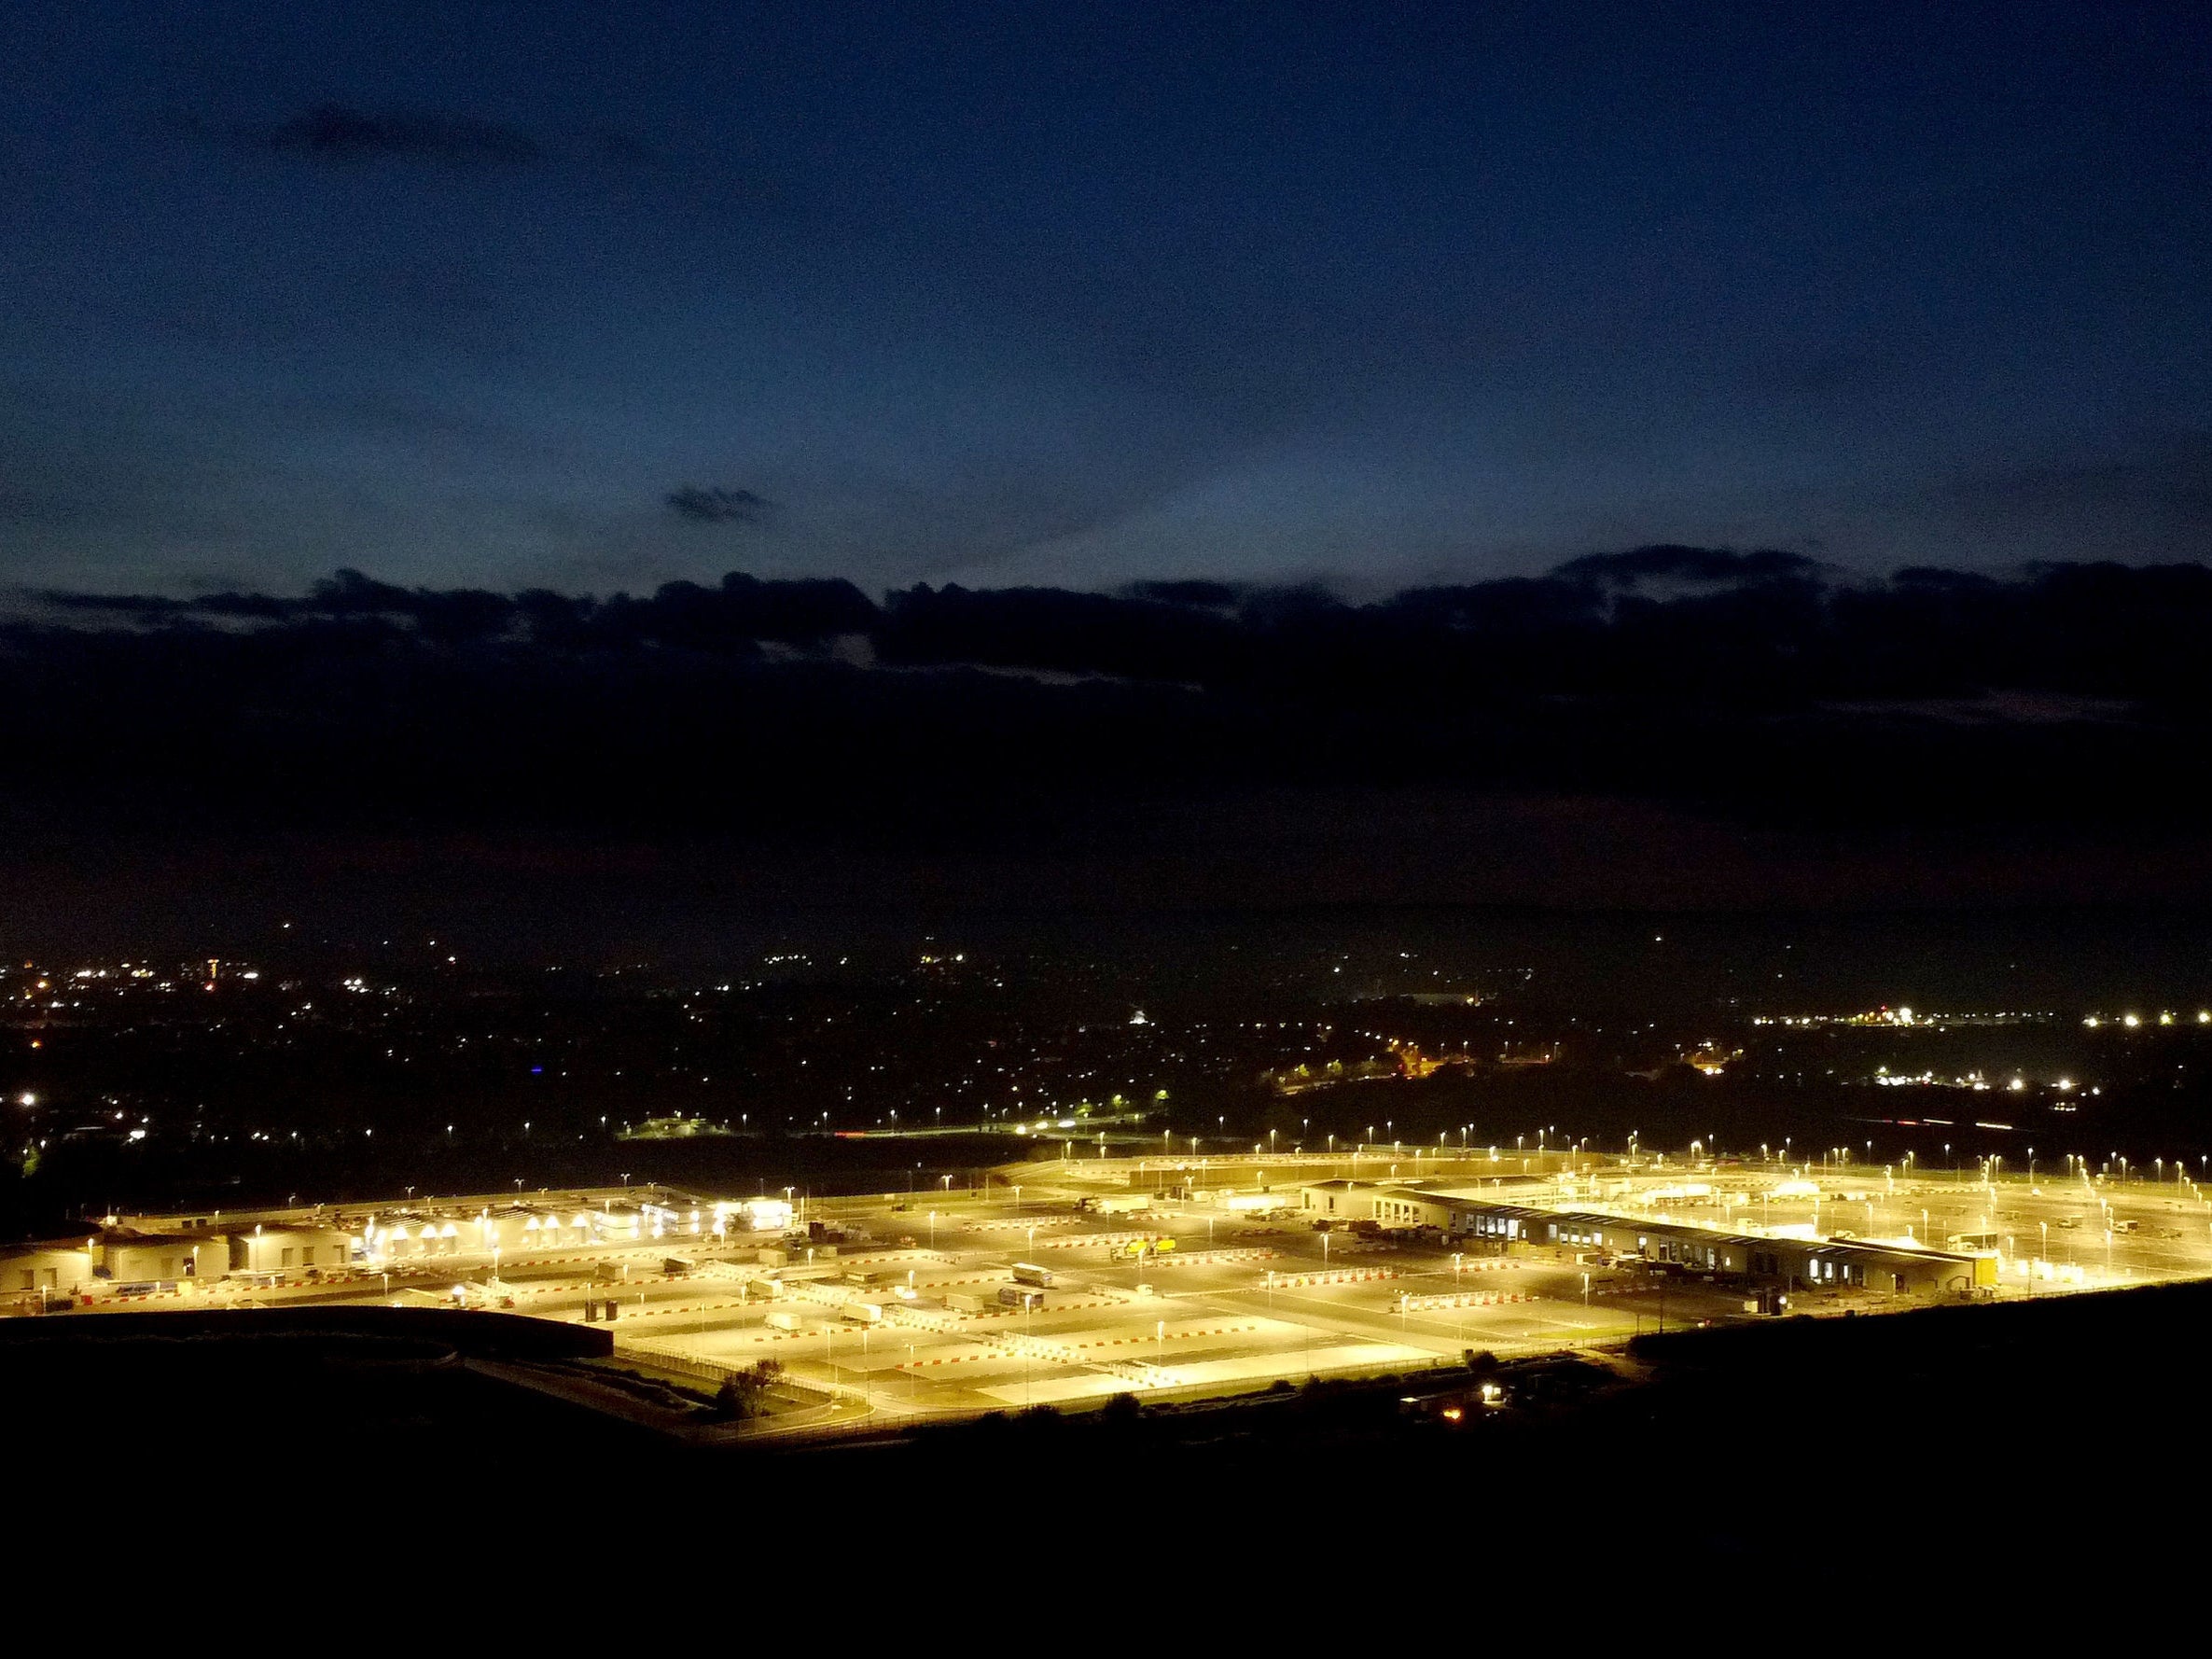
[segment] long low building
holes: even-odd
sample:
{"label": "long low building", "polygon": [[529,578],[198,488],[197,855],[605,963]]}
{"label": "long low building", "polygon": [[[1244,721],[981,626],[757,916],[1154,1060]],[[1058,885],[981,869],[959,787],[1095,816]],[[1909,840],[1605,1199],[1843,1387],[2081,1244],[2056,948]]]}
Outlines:
{"label": "long low building", "polygon": [[1507,1250],[1519,1247],[1607,1253],[1730,1280],[1798,1289],[1854,1289],[1918,1295],[1964,1294],[1997,1282],[1995,1255],[1943,1251],[1870,1240],[1765,1235],[1585,1210],[1546,1208],[1509,1202],[1495,1192],[1330,1181],[1301,1190],[1301,1211],[1318,1219],[1368,1220],[1384,1228],[1424,1228]]}
{"label": "long low building", "polygon": [[244,1276],[259,1280],[306,1279],[343,1270],[358,1259],[360,1239],[337,1224],[311,1221],[285,1223],[256,1222],[239,1226],[202,1223],[160,1227],[107,1222],[85,1235],[0,1249],[0,1296],[20,1304],[45,1304],[54,1299],[132,1287],[171,1289]]}
{"label": "long low building", "polygon": [[792,1206],[781,1197],[706,1204],[662,1187],[645,1187],[409,1199],[382,1204],[105,1216],[75,1237],[0,1248],[0,1301],[30,1311],[61,1298],[140,1288],[165,1293],[228,1279],[259,1284],[309,1282],[345,1273],[517,1265],[610,1248],[723,1243],[737,1234],[781,1235],[792,1223]]}

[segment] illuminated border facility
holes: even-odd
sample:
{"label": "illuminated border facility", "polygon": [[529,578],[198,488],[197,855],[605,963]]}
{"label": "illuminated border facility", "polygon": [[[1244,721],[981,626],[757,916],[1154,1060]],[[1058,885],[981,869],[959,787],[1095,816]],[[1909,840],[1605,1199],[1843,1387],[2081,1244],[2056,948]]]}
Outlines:
{"label": "illuminated border facility", "polygon": [[782,1234],[791,1222],[792,1206],[783,1198],[704,1204],[669,1189],[649,1187],[472,1195],[383,1204],[103,1217],[81,1234],[0,1250],[0,1300],[36,1308],[56,1300],[98,1294],[175,1296],[225,1280],[249,1286],[294,1285],[434,1266],[460,1269],[558,1259],[567,1253],[750,1233]]}
{"label": "illuminated border facility", "polygon": [[1301,1189],[1301,1213],[1317,1219],[1371,1221],[1384,1229],[1426,1228],[1508,1252],[1516,1247],[1596,1251],[1728,1280],[1796,1289],[1837,1289],[1932,1296],[1962,1294],[1996,1284],[1997,1262],[1994,1255],[1956,1253],[1868,1240],[1753,1234],[1682,1222],[1621,1217],[1590,1210],[1551,1209],[1505,1202],[1478,1189],[1454,1190],[1331,1180]]}

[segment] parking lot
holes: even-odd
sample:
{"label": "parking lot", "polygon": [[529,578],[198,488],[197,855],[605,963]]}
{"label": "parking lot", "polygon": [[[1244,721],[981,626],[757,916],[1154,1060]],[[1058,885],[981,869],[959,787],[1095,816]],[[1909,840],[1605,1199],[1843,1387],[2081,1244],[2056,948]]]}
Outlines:
{"label": "parking lot", "polygon": [[[1360,1222],[1321,1230],[1298,1207],[1301,1184],[1345,1176],[1343,1162],[1257,1158],[1203,1172],[1108,1159],[1008,1166],[980,1190],[921,1202],[877,1194],[813,1200],[802,1223],[767,1234],[712,1230],[722,1208],[704,1197],[669,1201],[662,1236],[588,1237],[510,1255],[464,1249],[431,1261],[397,1259],[279,1284],[230,1278],[134,1297],[115,1290],[90,1300],[100,1307],[365,1301],[493,1307],[544,1317],[609,1324],[620,1356],[706,1382],[772,1359],[792,1381],[831,1393],[870,1417],[930,1416],[1096,1401],[1117,1393],[1195,1395],[1324,1376],[1456,1365],[1472,1350],[1507,1356],[1620,1342],[1641,1332],[1749,1317],[1742,1280],[1525,1239],[1484,1254],[1473,1240]],[[2212,1209],[2182,1173],[2164,1183],[2102,1179],[2069,1164],[2060,1173],[1790,1167],[1570,1155],[1429,1161],[1429,1182],[1497,1191],[1533,1210],[1596,1210],[1742,1236],[1885,1239],[1995,1255],[1996,1297],[2045,1294],[2212,1274]],[[1911,1300],[1870,1291],[1796,1289],[1789,1313],[1877,1312]],[[1385,1161],[1371,1176],[1403,1178],[1402,1164]]]}
{"label": "parking lot", "polygon": [[[1056,1194],[1023,1205],[940,1206],[938,1248],[847,1248],[743,1286],[696,1278],[627,1293],[616,1326],[621,1348],[740,1367],[773,1358],[796,1379],[863,1397],[880,1413],[938,1414],[1096,1401],[1119,1392],[1232,1390],[1284,1379],[1454,1364],[1470,1349],[1506,1354],[1620,1339],[1648,1329],[1740,1314],[1740,1296],[1724,1289],[1582,1268],[1569,1260],[1474,1257],[1412,1243],[1321,1234],[1290,1220],[1234,1223],[1197,1207],[1165,1206],[1133,1229],[1124,1219],[1073,1216]],[[1003,1306],[997,1295],[1023,1260],[1050,1272],[1039,1306]],[[885,1206],[840,1206],[841,1220],[881,1238],[906,1220]],[[524,1292],[524,1304],[550,1312],[558,1292]],[[1173,1245],[1133,1258],[1131,1243],[1147,1238]]]}

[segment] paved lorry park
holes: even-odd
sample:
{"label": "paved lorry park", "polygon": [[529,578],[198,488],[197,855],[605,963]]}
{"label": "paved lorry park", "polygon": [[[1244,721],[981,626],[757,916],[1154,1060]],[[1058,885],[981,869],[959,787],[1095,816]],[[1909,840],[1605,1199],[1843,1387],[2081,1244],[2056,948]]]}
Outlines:
{"label": "paved lorry park", "polygon": [[[1531,1238],[1481,1239],[1356,1222],[1317,1231],[1308,1192],[1329,1179],[1494,1192],[1534,1213],[1603,1210],[1736,1238],[1900,1239],[1982,1256],[1990,1283],[1976,1295],[2009,1297],[2212,1274],[2212,1214],[2189,1182],[2111,1181],[2074,1170],[2028,1178],[1988,1168],[1935,1174],[1590,1158],[1431,1160],[1419,1173],[1378,1151],[1355,1174],[1345,1161],[1256,1158],[1203,1167],[1116,1159],[1009,1165],[976,1192],[817,1199],[786,1230],[740,1231],[732,1204],[661,1192],[647,1213],[660,1235],[573,1236],[562,1246],[496,1254],[462,1249],[431,1262],[398,1255],[311,1280],[226,1282],[90,1297],[90,1312],[115,1305],[369,1301],[461,1302],[563,1320],[611,1320],[619,1354],[706,1382],[772,1358],[791,1379],[841,1395],[848,1410],[879,1418],[1098,1401],[1117,1392],[1231,1392],[1309,1376],[1413,1370],[1486,1350],[1501,1356],[1614,1343],[1641,1331],[1750,1317],[1758,1288],[1727,1275]],[[1788,1312],[1882,1311],[1906,1296],[1788,1286]],[[591,1194],[539,1198],[550,1212],[594,1202]]]}

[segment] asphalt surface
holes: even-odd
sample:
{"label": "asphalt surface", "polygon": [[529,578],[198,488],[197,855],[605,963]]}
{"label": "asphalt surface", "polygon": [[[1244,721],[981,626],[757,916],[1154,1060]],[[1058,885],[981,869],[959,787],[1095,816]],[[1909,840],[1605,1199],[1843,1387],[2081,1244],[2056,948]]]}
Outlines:
{"label": "asphalt surface", "polygon": [[[1181,1395],[1238,1391],[1286,1379],[1456,1364],[1469,1349],[1509,1355],[1619,1342],[1642,1331],[1745,1318],[1741,1288],[1583,1262],[1544,1248],[1498,1258],[1313,1231],[1305,1222],[1177,1201],[1139,1216],[1077,1213],[1078,1198],[1130,1191],[1132,1160],[1021,1165],[1022,1192],[914,1203],[883,1196],[816,1201],[809,1216],[846,1231],[846,1243],[677,1237],[502,1258],[452,1255],[319,1284],[262,1290],[217,1285],[178,1298],[194,1304],[456,1300],[565,1320],[614,1301],[617,1352],[641,1362],[688,1368],[701,1381],[772,1358],[793,1380],[838,1396],[837,1419],[892,1419],[1097,1401],[1120,1391]],[[1512,1194],[1517,1202],[1611,1209],[1746,1232],[1798,1227],[1870,1238],[1907,1236],[1942,1249],[1962,1234],[1996,1241],[2002,1298],[2212,1275],[2212,1210],[2186,1181],[2091,1181],[2071,1171],[1998,1172],[1714,1166],[1577,1159],[1574,1188]],[[1038,1262],[1054,1274],[1040,1308],[1017,1312],[996,1302],[1015,1261]],[[1248,1161],[1253,1174],[1296,1203],[1297,1184],[1325,1171],[1286,1159]],[[1904,1299],[1834,1293],[1795,1297],[1793,1312],[1879,1311]],[[1422,1173],[1467,1183],[1496,1167],[1477,1158],[1429,1162]],[[840,1300],[884,1305],[884,1324],[856,1323]],[[787,1258],[773,1284],[752,1257],[780,1244]],[[1129,1242],[1172,1238],[1174,1249],[1132,1259]],[[1817,1185],[1819,1195],[1774,1196],[1776,1185],[1794,1178]],[[662,1270],[672,1255],[714,1266],[675,1276]],[[1553,1178],[1569,1172],[1556,1155],[1537,1166]],[[842,1284],[854,1273],[875,1276],[865,1289]]]}

